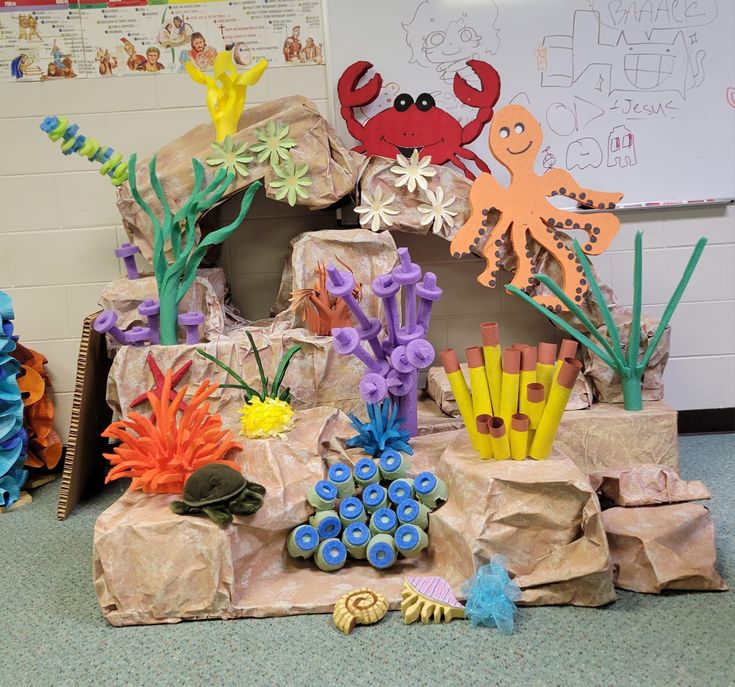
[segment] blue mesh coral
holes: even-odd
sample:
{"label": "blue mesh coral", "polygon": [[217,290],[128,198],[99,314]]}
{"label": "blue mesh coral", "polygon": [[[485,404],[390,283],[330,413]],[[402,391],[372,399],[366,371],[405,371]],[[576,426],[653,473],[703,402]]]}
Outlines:
{"label": "blue mesh coral", "polygon": [[16,344],[13,334],[13,322],[14,314],[11,299],[6,293],[0,291],[0,316],[2,320],[2,328],[0,332],[0,507],[8,508],[19,499],[21,490],[29,473],[23,468],[27,453],[27,436],[23,426],[23,411],[24,407],[20,389],[16,378],[21,368],[20,363],[9,354],[15,350]]}
{"label": "blue mesh coral", "polygon": [[481,566],[477,571],[475,577],[467,581],[463,587],[463,591],[466,595],[465,615],[473,627],[481,626],[496,627],[502,634],[512,634],[514,625],[514,617],[517,610],[515,603],[520,599],[521,592],[517,583],[510,579],[505,566],[505,562],[502,556],[493,556],[488,564]]}
{"label": "blue mesh coral", "polygon": [[413,449],[409,446],[410,434],[402,428],[404,420],[398,417],[399,408],[397,403],[393,403],[389,397],[380,403],[366,404],[369,418],[369,422],[363,423],[353,414],[348,415],[358,434],[345,442],[348,448],[360,447],[366,453],[373,456],[381,455],[387,448],[413,455]]}

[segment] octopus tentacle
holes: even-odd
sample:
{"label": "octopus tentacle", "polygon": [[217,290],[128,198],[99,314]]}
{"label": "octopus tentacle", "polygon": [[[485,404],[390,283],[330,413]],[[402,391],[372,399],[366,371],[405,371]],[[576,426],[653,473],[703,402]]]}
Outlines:
{"label": "octopus tentacle", "polygon": [[528,245],[527,234],[527,226],[520,223],[513,223],[511,236],[514,251],[517,257],[517,264],[511,284],[521,289],[527,289],[535,283],[534,274],[534,266]]}
{"label": "octopus tentacle", "polygon": [[584,252],[593,255],[599,254],[606,250],[618,232],[620,227],[619,219],[611,213],[596,213],[585,215],[553,208],[549,212],[549,216],[541,219],[547,226],[567,230],[582,230],[588,234],[588,239],[582,245]]}
{"label": "octopus tentacle", "polygon": [[503,242],[503,238],[510,228],[512,224],[512,220],[506,220],[502,214],[489,238],[483,247],[481,253],[486,262],[486,268],[475,280],[482,285],[492,288],[496,286],[498,279],[498,274],[501,268],[500,248]]}
{"label": "octopus tentacle", "polygon": [[566,170],[553,169],[540,178],[541,182],[539,190],[548,196],[562,195],[570,198],[585,206],[600,209],[612,209],[623,197],[623,193],[613,193],[597,191],[580,186]]}
{"label": "octopus tentacle", "polygon": [[503,190],[490,174],[481,174],[470,187],[469,201],[471,209],[471,213],[464,224],[453,237],[450,246],[451,254],[455,257],[462,257],[470,253],[471,249],[477,246],[481,239],[486,233],[490,232],[489,242],[495,233],[495,228],[489,228],[487,220],[488,209],[485,200],[489,197],[498,199],[497,206],[502,205],[501,200],[503,196]]}
{"label": "octopus tentacle", "polygon": [[[560,265],[562,269],[562,286],[565,292],[571,296],[576,303],[581,303],[587,287],[587,282],[584,276],[582,267],[573,252],[560,240],[558,234],[554,235],[548,232],[538,232],[533,235],[534,239],[550,252]],[[534,298],[538,302],[559,312],[565,308],[554,294],[537,294]]]}

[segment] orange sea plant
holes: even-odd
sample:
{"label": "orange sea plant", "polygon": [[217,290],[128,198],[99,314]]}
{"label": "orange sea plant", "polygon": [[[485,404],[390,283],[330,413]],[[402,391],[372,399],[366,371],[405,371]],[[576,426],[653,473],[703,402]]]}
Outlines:
{"label": "orange sea plant", "polygon": [[209,413],[209,403],[205,400],[219,387],[204,380],[183,411],[179,411],[188,387],[183,387],[171,400],[172,370],[166,370],[160,398],[149,392],[147,396],[153,410],[151,419],[132,411],[125,420],[112,423],[103,433],[104,437],[118,439],[121,443],[105,456],[113,465],[106,478],[106,482],[121,478],[132,478],[130,489],[139,489],[147,493],[182,493],[185,480],[197,469],[212,463],[223,464],[239,470],[239,464],[224,458],[231,450],[243,448],[233,438],[232,432],[223,429],[221,416]]}

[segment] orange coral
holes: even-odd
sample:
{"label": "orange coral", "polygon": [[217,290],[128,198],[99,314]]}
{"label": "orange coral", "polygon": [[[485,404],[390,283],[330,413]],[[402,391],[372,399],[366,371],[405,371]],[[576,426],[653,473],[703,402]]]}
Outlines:
{"label": "orange coral", "polygon": [[148,398],[153,410],[153,418],[147,418],[131,411],[126,420],[112,423],[103,433],[104,437],[119,439],[122,443],[113,449],[114,453],[104,455],[114,465],[106,477],[106,482],[125,477],[133,478],[130,489],[140,489],[147,493],[182,493],[185,480],[197,469],[212,463],[223,464],[239,470],[238,464],[223,458],[230,450],[243,448],[234,441],[232,432],[222,429],[222,421],[219,415],[209,413],[209,403],[204,401],[218,388],[205,380],[200,386],[177,421],[177,414],[188,387],[181,388],[171,400],[172,372],[169,368],[165,374],[160,398],[149,391]]}

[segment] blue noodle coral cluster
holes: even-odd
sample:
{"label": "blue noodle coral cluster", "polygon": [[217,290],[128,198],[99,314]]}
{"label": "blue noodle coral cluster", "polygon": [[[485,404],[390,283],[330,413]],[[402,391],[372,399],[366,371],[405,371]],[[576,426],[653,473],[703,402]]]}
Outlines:
{"label": "blue noodle coral cluster", "polygon": [[502,634],[512,634],[514,626],[514,617],[517,610],[515,603],[520,599],[521,593],[519,586],[508,575],[503,557],[499,556],[493,556],[488,564],[481,566],[474,577],[466,582],[463,588],[466,598],[465,614],[473,627],[481,626],[496,627]]}
{"label": "blue noodle coral cluster", "polygon": [[403,452],[412,455],[414,450],[409,446],[410,434],[403,429],[404,419],[398,416],[399,410],[399,405],[388,398],[379,403],[370,403],[366,404],[369,422],[363,423],[353,414],[348,415],[358,434],[345,442],[348,448],[358,447],[370,456],[378,456],[387,449]]}
{"label": "blue noodle coral cluster", "polygon": [[91,162],[101,163],[100,174],[109,176],[113,186],[119,186],[128,180],[128,164],[119,153],[115,153],[113,149],[102,144],[93,138],[79,134],[79,125],[70,123],[65,118],[52,115],[46,117],[40,126],[53,142],[61,140],[61,150],[64,155],[75,153],[87,158]]}
{"label": "blue noodle coral cluster", "polygon": [[20,371],[20,363],[8,353],[15,350],[16,343],[13,334],[13,322],[14,314],[11,300],[8,295],[0,290],[0,315],[2,319],[2,330],[0,334],[0,506],[7,508],[17,501],[28,474],[24,467],[27,451],[27,434],[23,427],[23,402],[16,378]]}
{"label": "blue noodle coral cluster", "polygon": [[308,522],[297,527],[290,533],[287,542],[288,553],[295,558],[313,558],[318,568],[326,572],[337,571],[345,565],[348,557],[365,560],[380,571],[396,564],[399,555],[409,559],[417,558],[428,545],[429,513],[448,497],[447,486],[431,472],[422,472],[413,479],[407,476],[410,465],[407,457],[387,448],[377,461],[366,457],[359,460],[354,467],[344,463],[336,463],[329,468],[326,480],[321,480],[307,491],[307,501],[317,510]]}

